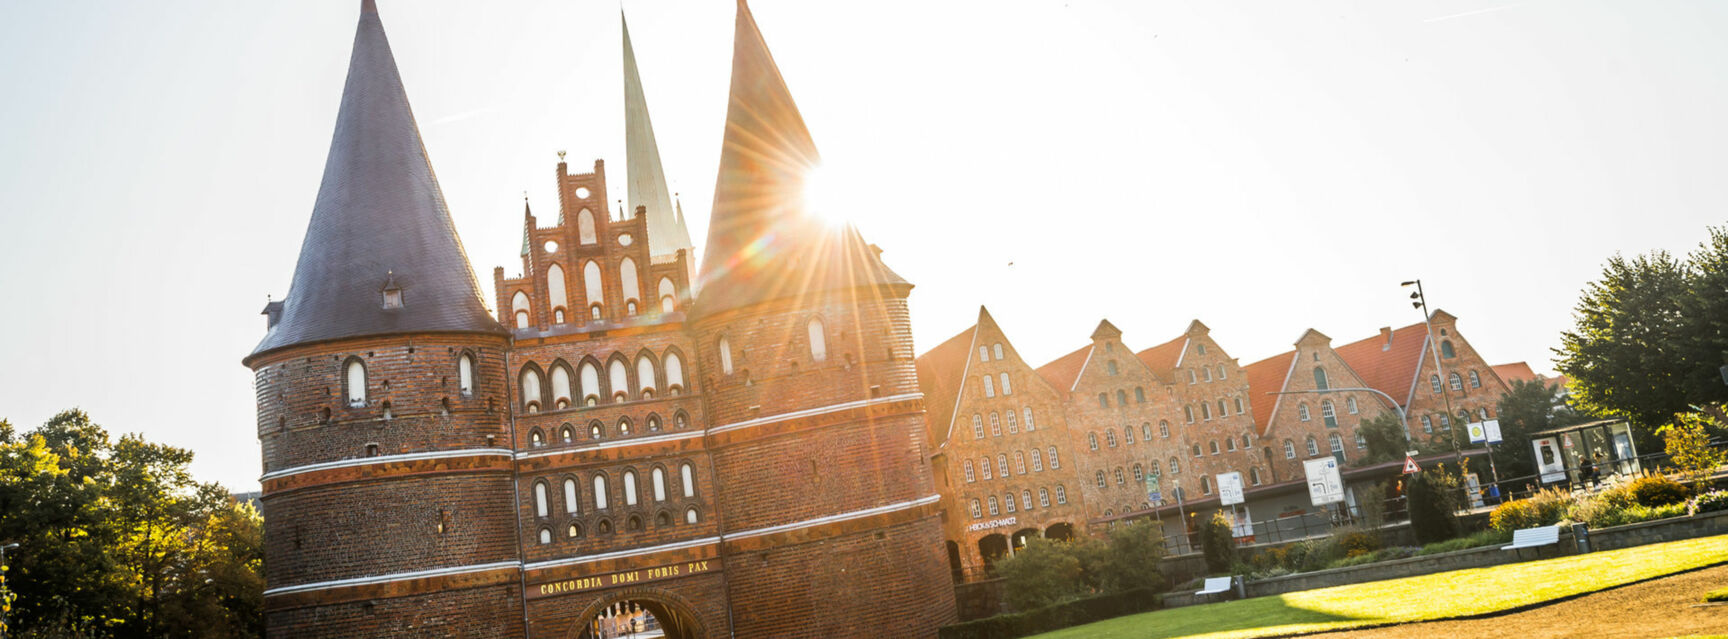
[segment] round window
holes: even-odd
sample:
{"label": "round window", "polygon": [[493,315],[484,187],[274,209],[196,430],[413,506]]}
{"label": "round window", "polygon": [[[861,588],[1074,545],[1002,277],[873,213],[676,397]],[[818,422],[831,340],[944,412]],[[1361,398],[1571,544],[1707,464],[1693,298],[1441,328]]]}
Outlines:
{"label": "round window", "polygon": [[555,241],[547,241],[544,245],[544,251],[547,253],[555,253],[558,251],[559,247],[558,243]]}
{"label": "round window", "polygon": [[621,246],[630,246],[633,242],[633,237],[627,233],[619,234],[618,241]]}
{"label": "round window", "polygon": [[589,198],[591,192],[588,188],[584,187],[578,187],[575,191],[576,197],[580,199],[585,199]]}

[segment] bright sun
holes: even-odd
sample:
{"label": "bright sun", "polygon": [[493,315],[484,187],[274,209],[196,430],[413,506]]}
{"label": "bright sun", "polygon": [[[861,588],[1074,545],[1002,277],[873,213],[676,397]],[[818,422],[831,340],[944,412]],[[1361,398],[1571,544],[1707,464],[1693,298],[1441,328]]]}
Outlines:
{"label": "bright sun", "polygon": [[850,222],[847,189],[836,179],[837,173],[818,165],[805,172],[802,195],[808,215],[830,226],[838,227]]}

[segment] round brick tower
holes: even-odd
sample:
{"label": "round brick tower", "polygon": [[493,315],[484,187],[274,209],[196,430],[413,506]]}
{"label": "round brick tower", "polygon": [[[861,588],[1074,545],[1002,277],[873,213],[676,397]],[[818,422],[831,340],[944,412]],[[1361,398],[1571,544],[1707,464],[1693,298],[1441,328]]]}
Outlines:
{"label": "round brick tower", "polygon": [[717,484],[733,630],[740,636],[930,636],[955,617],[934,485],[925,455],[923,406],[916,377],[906,297],[912,286],[886,266],[853,228],[828,228],[807,214],[801,196],[804,179],[818,162],[817,151],[747,6],[739,2],[730,101],[702,281],[691,324],[709,398],[709,446]]}
{"label": "round brick tower", "polygon": [[432,172],[375,7],[364,1],[347,79],[323,178],[287,298],[267,306],[268,334],[244,363],[254,371],[263,459],[267,629],[272,636],[522,636],[505,365],[507,334],[488,314]]}

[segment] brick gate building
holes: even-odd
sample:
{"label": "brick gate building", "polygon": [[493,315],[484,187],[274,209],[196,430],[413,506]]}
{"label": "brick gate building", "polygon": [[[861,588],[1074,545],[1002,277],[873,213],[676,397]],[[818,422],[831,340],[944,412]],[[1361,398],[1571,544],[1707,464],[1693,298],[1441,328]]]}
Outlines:
{"label": "brick gate building", "polygon": [[801,197],[804,175],[819,162],[816,148],[747,7],[738,6],[729,107],[705,261],[697,270],[681,212],[667,193],[629,38],[624,34],[629,207],[609,210],[604,162],[583,173],[557,163],[558,210],[550,223],[525,210],[520,275],[494,270],[497,316],[490,314],[444,203],[373,1],[365,0],[323,179],[287,297],[267,306],[268,332],[244,363],[254,371],[263,466],[268,628],[273,636],[607,637],[651,616],[671,637],[932,635],[955,616],[906,300],[912,285],[888,268],[854,229],[825,226],[807,213]]}

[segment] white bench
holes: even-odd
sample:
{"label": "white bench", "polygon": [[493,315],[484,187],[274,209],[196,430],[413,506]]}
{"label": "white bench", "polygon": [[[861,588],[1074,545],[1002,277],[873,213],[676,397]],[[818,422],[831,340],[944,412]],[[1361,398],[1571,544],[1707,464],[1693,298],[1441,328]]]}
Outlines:
{"label": "white bench", "polygon": [[1557,544],[1560,530],[1558,526],[1545,526],[1541,527],[1515,530],[1511,545],[1502,546],[1502,550],[1511,550],[1520,551],[1524,548],[1537,548],[1543,546]]}
{"label": "white bench", "polygon": [[1204,585],[1203,589],[1195,593],[1196,599],[1206,596],[1231,592],[1233,582],[1233,577],[1227,576],[1225,577],[1209,578],[1205,579]]}

